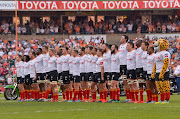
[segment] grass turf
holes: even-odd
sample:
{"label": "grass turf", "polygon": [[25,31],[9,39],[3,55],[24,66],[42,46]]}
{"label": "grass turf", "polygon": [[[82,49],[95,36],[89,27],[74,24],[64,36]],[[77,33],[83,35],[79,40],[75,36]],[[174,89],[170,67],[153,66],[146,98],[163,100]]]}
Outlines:
{"label": "grass turf", "polygon": [[[180,97],[176,94],[172,95],[171,97],[170,104],[138,104],[116,103],[89,103],[81,102],[77,103],[57,102],[23,102],[11,101],[7,101],[3,98],[3,94],[0,94],[0,119],[54,119],[170,119],[168,118],[175,119],[179,119],[180,117]],[[126,98],[125,97],[121,97],[121,101],[122,101]]]}

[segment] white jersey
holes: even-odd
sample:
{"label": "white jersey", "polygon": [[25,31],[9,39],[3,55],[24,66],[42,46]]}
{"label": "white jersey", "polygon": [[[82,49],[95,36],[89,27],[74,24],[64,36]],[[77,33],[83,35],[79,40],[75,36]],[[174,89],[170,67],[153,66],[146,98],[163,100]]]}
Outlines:
{"label": "white jersey", "polygon": [[155,54],[154,53],[152,54],[147,56],[147,69],[146,67],[147,71],[147,74],[152,74],[154,64],[155,60],[154,57],[155,59]]}
{"label": "white jersey", "polygon": [[80,73],[85,73],[85,55],[84,55],[80,57],[80,62],[79,60],[80,64],[80,68],[79,66],[80,70]]}
{"label": "white jersey", "polygon": [[62,58],[62,71],[69,71],[69,62],[68,64],[70,56],[68,53],[67,55],[63,55]]}
{"label": "white jersey", "polygon": [[23,69],[22,70],[23,66],[23,61],[20,61],[15,63],[16,67],[17,78],[18,77],[22,77],[23,75],[23,71],[22,73]]}
{"label": "white jersey", "polygon": [[[155,56],[156,68],[156,73],[160,73],[162,69],[164,63],[163,60],[168,58],[169,60],[168,67],[170,63],[170,53],[166,51],[159,51],[161,52],[157,52]],[[167,72],[170,70],[167,68],[166,72]]]}
{"label": "white jersey", "polygon": [[143,69],[143,71],[147,71],[147,55],[148,57],[147,51],[143,51],[142,55],[141,56],[142,63]]}
{"label": "white jersey", "polygon": [[101,71],[101,66],[104,66],[103,57],[98,57],[98,59],[96,63],[96,73],[102,72]]}
{"label": "white jersey", "polygon": [[36,68],[35,70],[35,64],[36,60],[34,59],[32,60],[30,60],[30,78],[35,78],[35,74],[36,70],[35,72]]}
{"label": "white jersey", "polygon": [[[180,74],[180,65],[179,65],[175,68],[174,75],[176,75]],[[179,78],[180,76],[180,75],[178,76]]]}
{"label": "white jersey", "polygon": [[48,61],[48,68],[49,72],[52,71],[53,71],[57,70],[57,66],[56,62],[57,58],[54,56],[50,57],[50,59]]}
{"label": "white jersey", "polygon": [[24,62],[24,74],[25,76],[29,74],[30,74],[30,62]]}
{"label": "white jersey", "polygon": [[111,72],[111,51],[110,50],[108,51],[107,52],[103,54],[103,58],[104,68],[104,72]]}
{"label": "white jersey", "polygon": [[87,60],[86,64],[87,62],[86,66],[87,68],[86,72],[89,72],[87,73],[92,72],[93,72],[93,67],[92,63],[93,55],[91,54],[90,56],[90,53],[87,57]]}
{"label": "white jersey", "polygon": [[119,53],[120,51],[119,55],[120,59],[120,65],[127,65],[127,63],[126,56],[128,52],[126,48],[127,47],[127,43],[123,44],[121,44],[119,48]]}
{"label": "white jersey", "polygon": [[112,72],[116,72],[119,73],[120,71],[120,59],[119,54],[121,53],[118,52],[114,54],[112,54],[111,59],[111,70]]}
{"label": "white jersey", "polygon": [[80,65],[80,57],[77,56],[73,58],[72,65],[73,72],[73,76],[80,76],[80,67],[79,69]]}
{"label": "white jersey", "polygon": [[136,67],[136,52],[137,51],[133,50],[132,51],[127,53],[127,58],[126,56],[127,62],[127,70],[133,70],[134,69],[135,71]]}
{"label": "white jersey", "polygon": [[25,77],[24,72],[24,63],[23,60],[21,66],[22,78],[24,78]]}
{"label": "white jersey", "polygon": [[[38,56],[37,56],[35,60],[36,60],[35,65],[36,69],[36,73],[43,73],[43,69],[42,71],[43,67],[43,55],[41,54]],[[46,67],[46,69],[47,69],[47,68]]]}
{"label": "white jersey", "polygon": [[50,59],[49,53],[45,53],[47,54],[43,54],[43,73],[47,73],[48,71],[48,63],[49,57]]}
{"label": "white jersey", "polygon": [[69,73],[72,74],[73,74],[73,67],[72,63],[74,58],[75,57],[71,56],[69,58],[68,64],[69,62]]}
{"label": "white jersey", "polygon": [[85,56],[84,54],[85,60],[85,71],[87,74],[88,66],[87,68],[88,60],[88,54],[86,54]]}
{"label": "white jersey", "polygon": [[96,55],[94,55],[92,61],[93,73],[96,73],[96,63],[98,59],[98,56]]}
{"label": "white jersey", "polygon": [[58,57],[56,61],[57,67],[57,72],[60,73],[62,72],[62,56]]}
{"label": "white jersey", "polygon": [[143,51],[141,48],[142,47],[138,48],[137,47],[136,54],[136,68],[142,68],[143,67],[141,58]]}

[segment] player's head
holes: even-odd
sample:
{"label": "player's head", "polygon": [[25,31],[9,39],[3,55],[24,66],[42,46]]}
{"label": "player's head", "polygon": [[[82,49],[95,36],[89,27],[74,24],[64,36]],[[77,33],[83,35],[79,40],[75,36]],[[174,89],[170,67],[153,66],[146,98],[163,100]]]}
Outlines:
{"label": "player's head", "polygon": [[54,48],[50,48],[49,51],[49,56],[51,57],[55,55],[55,49]]}
{"label": "player's head", "polygon": [[121,45],[122,44],[128,42],[128,38],[129,39],[127,35],[123,35],[120,40]]}
{"label": "player's head", "polygon": [[86,48],[82,47],[79,49],[79,53],[82,57],[85,53],[85,49]]}
{"label": "player's head", "polygon": [[141,47],[142,41],[143,40],[138,40],[136,43],[137,48]]}
{"label": "player's head", "polygon": [[134,43],[130,41],[127,43],[127,45],[126,49],[129,51],[131,51],[134,47]]}
{"label": "player's head", "polygon": [[31,60],[35,58],[36,57],[36,53],[33,51],[32,50],[29,54],[29,56]]}
{"label": "player's head", "polygon": [[62,56],[62,49],[59,49],[57,52],[58,57],[59,56]]}
{"label": "player's head", "polygon": [[73,47],[69,47],[68,51],[69,52],[67,53],[71,55],[73,50]]}
{"label": "player's head", "polygon": [[69,48],[68,47],[64,47],[63,49],[62,47],[62,54],[65,55],[68,53]]}
{"label": "player's head", "polygon": [[92,54],[95,55],[97,54],[97,48],[94,47],[92,51]]}
{"label": "player's head", "polygon": [[73,57],[76,57],[78,54],[78,50],[77,49],[73,49],[72,53]]}
{"label": "player's head", "polygon": [[36,50],[35,51],[37,55],[43,54],[42,53],[42,49],[40,48],[36,48]]}
{"label": "player's head", "polygon": [[143,41],[141,45],[142,50],[145,51],[146,51],[149,46],[149,43],[145,41]]}
{"label": "player's head", "polygon": [[116,45],[112,45],[111,48],[111,53],[113,54],[117,52],[118,50],[118,46]]}
{"label": "player's head", "polygon": [[106,42],[106,44],[103,44],[102,47],[103,52],[107,52],[109,48],[109,46]]}
{"label": "player's head", "polygon": [[149,47],[147,51],[147,52],[150,56],[153,52],[154,54],[154,48],[153,47]]}
{"label": "player's head", "polygon": [[19,53],[16,57],[16,59],[18,62],[22,60],[22,57]]}
{"label": "player's head", "polygon": [[103,50],[99,48],[97,50],[97,56],[99,57],[103,56]]}
{"label": "player's head", "polygon": [[88,54],[92,54],[93,47],[92,46],[88,46]]}
{"label": "player's head", "polygon": [[23,55],[25,56],[23,58],[25,62],[28,62],[30,59],[31,58],[27,55]]}
{"label": "player's head", "polygon": [[85,54],[88,54],[88,46],[86,46],[85,49]]}
{"label": "player's head", "polygon": [[42,49],[43,54],[46,54],[48,51],[48,46],[46,45],[44,45]]}

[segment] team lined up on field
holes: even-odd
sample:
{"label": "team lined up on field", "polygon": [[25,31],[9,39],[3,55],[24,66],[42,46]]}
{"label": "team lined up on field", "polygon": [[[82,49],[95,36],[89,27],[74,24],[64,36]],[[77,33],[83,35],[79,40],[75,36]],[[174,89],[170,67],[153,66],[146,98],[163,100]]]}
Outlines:
{"label": "team lined up on field", "polygon": [[[64,47],[56,52],[55,53],[55,49],[49,48],[47,46],[43,46],[43,48],[37,48],[35,52],[30,52],[28,56],[17,56],[16,64],[17,72],[17,81],[20,92],[21,99],[18,101],[30,100],[43,101],[47,101],[50,91],[51,93],[51,101],[58,101],[59,89],[58,91],[57,82],[60,81],[60,87],[62,91],[63,97],[62,101],[74,102],[73,101],[79,102],[83,101],[88,102],[120,102],[120,98],[119,79],[122,78],[123,80],[124,86],[126,93],[126,100],[123,102],[136,103],[144,103],[143,97],[144,87],[146,87],[147,97],[147,103],[153,103],[158,101],[158,91],[155,83],[155,79],[159,80],[158,76],[163,66],[162,62],[164,58],[170,58],[170,54],[166,51],[162,51],[155,54],[153,47],[148,47],[148,43],[140,40],[136,42],[137,49],[135,51],[133,42],[127,42],[129,38],[125,35],[120,40],[121,44],[119,48],[117,45],[112,45],[110,50],[108,44],[104,44],[97,48],[90,46],[84,48],[76,49]],[[156,61],[156,77],[151,76],[153,70],[153,66]],[[97,93],[97,87],[99,90],[100,97],[98,101],[96,97]],[[167,95],[161,101],[165,100],[169,101],[169,91]],[[109,88],[110,100],[107,100],[107,90]],[[168,68],[166,71],[166,75],[168,75]],[[91,101],[90,98],[90,92],[91,94]],[[22,58],[25,61],[21,61]],[[165,54],[165,56],[160,54]]]}

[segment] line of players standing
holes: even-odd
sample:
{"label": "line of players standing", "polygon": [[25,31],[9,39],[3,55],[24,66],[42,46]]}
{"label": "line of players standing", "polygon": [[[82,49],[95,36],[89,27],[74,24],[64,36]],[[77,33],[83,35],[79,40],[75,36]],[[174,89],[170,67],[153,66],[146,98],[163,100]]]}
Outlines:
{"label": "line of players standing", "polygon": [[[20,92],[20,101],[30,101],[34,100],[39,101],[47,101],[49,94],[51,93],[51,101],[58,101],[59,90],[57,84],[59,80],[60,83],[60,87],[62,91],[63,97],[62,101],[75,102],[73,101],[79,102],[83,101],[88,102],[120,102],[120,98],[119,79],[122,78],[126,94],[126,100],[123,102],[136,103],[144,103],[143,98],[144,86],[146,87],[147,97],[147,101],[145,102],[152,103],[158,101],[158,91],[155,84],[155,79],[152,79],[151,76],[155,59],[154,48],[149,46],[147,42],[140,40],[136,42],[137,49],[135,51],[133,42],[128,42],[128,36],[124,35],[120,39],[121,44],[119,48],[117,45],[112,45],[111,51],[108,44],[104,44],[100,47],[96,48],[91,46],[85,47],[78,49],[69,48],[65,47],[55,52],[55,49],[49,48],[47,46],[43,46],[43,48],[37,48],[35,52],[30,52],[28,56],[23,56],[18,55],[16,61],[17,77],[17,81]],[[100,96],[99,100],[96,99],[97,90],[98,88]],[[109,88],[110,100],[107,100],[107,90]],[[89,98],[91,92],[91,101]],[[138,95],[140,95],[140,101]]]}

